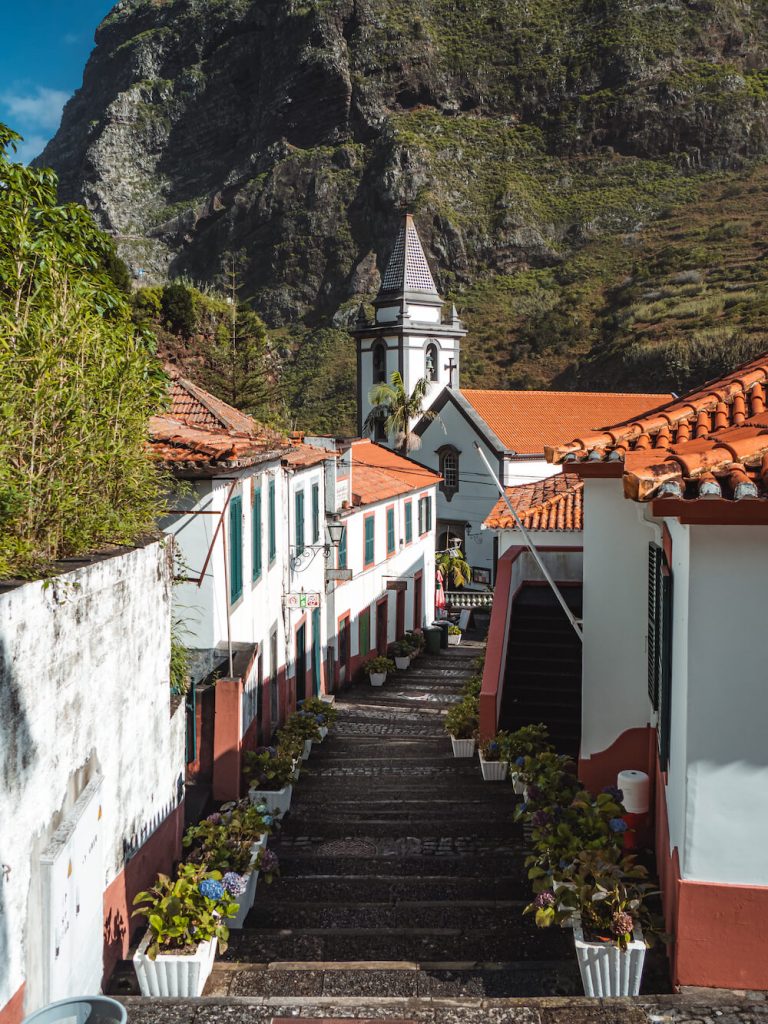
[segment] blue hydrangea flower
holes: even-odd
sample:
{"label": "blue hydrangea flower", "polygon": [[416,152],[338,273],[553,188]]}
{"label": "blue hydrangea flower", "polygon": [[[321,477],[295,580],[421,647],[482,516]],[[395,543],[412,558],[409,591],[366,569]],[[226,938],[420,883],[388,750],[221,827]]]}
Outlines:
{"label": "blue hydrangea flower", "polygon": [[248,883],[247,877],[235,872],[228,872],[223,875],[222,883],[228,894],[235,899],[243,895],[246,891]]}
{"label": "blue hydrangea flower", "polygon": [[272,826],[274,818],[268,814],[262,816],[263,823],[267,826]]}
{"label": "blue hydrangea flower", "polygon": [[603,788],[602,793],[606,794],[612,797],[612,799],[620,803],[623,802],[623,797],[624,795],[622,790],[614,786],[608,786]]}
{"label": "blue hydrangea flower", "polygon": [[314,717],[316,717],[316,722],[321,726],[323,726],[325,722],[325,716],[321,714],[318,714]]}
{"label": "blue hydrangea flower", "polygon": [[612,831],[616,833],[622,833],[628,830],[628,824],[621,818],[613,818],[609,820],[609,826]]}
{"label": "blue hydrangea flower", "polygon": [[516,758],[515,763],[518,767],[523,767],[525,763],[525,758],[522,756],[520,756]]}
{"label": "blue hydrangea flower", "polygon": [[224,886],[221,881],[213,879],[204,879],[199,883],[198,887],[201,894],[208,899],[216,900],[220,900],[224,894]]}
{"label": "blue hydrangea flower", "polygon": [[488,745],[488,749],[489,753],[496,754],[499,750],[499,746],[498,742],[494,741],[490,741]]}
{"label": "blue hydrangea flower", "polygon": [[271,873],[277,870],[279,864],[277,855],[272,850],[267,849],[263,851],[260,864],[260,869],[266,873]]}

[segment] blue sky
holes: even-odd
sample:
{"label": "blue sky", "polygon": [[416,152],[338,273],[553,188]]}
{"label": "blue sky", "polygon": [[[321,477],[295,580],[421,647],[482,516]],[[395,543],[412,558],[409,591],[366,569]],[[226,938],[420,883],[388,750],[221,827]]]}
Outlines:
{"label": "blue sky", "polygon": [[114,0],[1,0],[3,51],[0,61],[0,119],[25,137],[17,158],[26,162],[38,154],[58,127],[64,103],[81,84],[84,66],[92,49],[95,29],[113,5]]}

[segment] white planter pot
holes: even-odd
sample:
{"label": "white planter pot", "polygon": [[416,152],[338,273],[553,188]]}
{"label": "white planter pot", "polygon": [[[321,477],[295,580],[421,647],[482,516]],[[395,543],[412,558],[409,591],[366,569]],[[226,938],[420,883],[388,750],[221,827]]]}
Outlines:
{"label": "white planter pot", "polygon": [[513,786],[514,793],[521,796],[523,795],[525,787],[523,782],[521,781],[519,772],[511,771],[509,776]]}
{"label": "white planter pot", "polygon": [[395,663],[397,670],[404,671],[408,669],[410,665],[410,657],[402,657],[394,656]]}
{"label": "white planter pot", "polygon": [[646,950],[640,927],[636,926],[633,940],[624,952],[613,943],[585,942],[580,919],[575,918],[573,922],[573,932],[575,948],[585,994],[592,997],[606,997],[637,996],[639,992]]}
{"label": "white planter pot", "polygon": [[258,869],[250,872],[247,876],[248,881],[245,893],[237,899],[233,898],[233,902],[238,902],[238,912],[232,917],[225,919],[225,923],[229,929],[240,929],[244,926],[244,922],[246,917],[253,905],[255,899],[257,882],[259,874]]}
{"label": "white planter pot", "polygon": [[448,646],[460,646],[462,638],[462,634],[454,634],[448,633]]}
{"label": "white planter pot", "polygon": [[328,734],[328,727],[322,726],[319,727],[320,735],[320,741],[318,742],[323,742]]}
{"label": "white planter pot", "polygon": [[289,811],[292,796],[293,788],[290,783],[279,790],[263,790],[253,789],[249,790],[249,798],[254,806],[264,802],[268,808],[270,814],[276,814],[283,815]]}
{"label": "white planter pot", "polygon": [[199,945],[194,954],[160,953],[153,962],[145,953],[150,943],[151,934],[148,930],[133,957],[134,965],[142,996],[196,998],[201,996],[206,982],[212,970],[218,940],[212,939]]}
{"label": "white planter pot", "polygon": [[293,782],[298,782],[302,765],[302,761],[300,757],[293,759]]}
{"label": "white planter pot", "polygon": [[484,781],[503,781],[506,779],[508,770],[508,763],[504,761],[486,761],[480,754],[480,761],[482,774]]}
{"label": "white planter pot", "polygon": [[307,761],[310,755],[312,746],[312,740],[310,739],[304,742],[303,750],[301,757],[302,761]]}
{"label": "white planter pot", "polygon": [[459,758],[465,758],[474,756],[475,742],[475,738],[465,739],[456,739],[451,734],[451,740],[453,751],[453,756]]}
{"label": "white planter pot", "polygon": [[382,686],[386,680],[387,676],[386,672],[382,673],[370,673],[370,684],[377,687]]}

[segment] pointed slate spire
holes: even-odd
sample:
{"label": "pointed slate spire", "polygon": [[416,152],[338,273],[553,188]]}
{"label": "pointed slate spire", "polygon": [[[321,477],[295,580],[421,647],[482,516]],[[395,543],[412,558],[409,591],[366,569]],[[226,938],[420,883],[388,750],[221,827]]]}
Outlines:
{"label": "pointed slate spire", "polygon": [[417,297],[440,300],[412,215],[405,213],[380,289],[378,299],[387,297],[396,298],[412,295]]}

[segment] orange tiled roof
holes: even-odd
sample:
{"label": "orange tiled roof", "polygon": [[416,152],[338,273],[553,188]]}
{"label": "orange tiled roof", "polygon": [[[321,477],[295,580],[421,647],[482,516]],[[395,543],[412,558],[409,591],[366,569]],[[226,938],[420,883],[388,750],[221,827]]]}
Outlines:
{"label": "orange tiled roof", "polygon": [[[580,531],[583,527],[583,482],[576,474],[558,473],[548,478],[532,483],[518,485],[506,488],[506,493],[526,529],[552,531]],[[495,529],[517,529],[516,524],[504,500],[500,498],[485,521],[485,527]]]}
{"label": "orange tiled roof", "polygon": [[171,379],[169,416],[188,425],[214,430],[224,430],[249,436],[270,437],[277,439],[280,435],[260,423],[252,417],[240,411],[183,377],[174,368],[166,368]]}
{"label": "orange tiled roof", "polygon": [[744,499],[768,495],[768,414],[766,410],[766,389],[768,385],[768,352],[728,374],[659,407],[647,415],[597,431],[586,432],[571,442],[547,450],[549,461],[575,467],[582,463],[616,463],[624,465],[624,488],[627,496],[642,502],[659,497]]}
{"label": "orange tiled roof", "polygon": [[186,465],[197,468],[218,466],[223,467],[244,467],[272,458],[279,458],[282,453],[281,445],[271,438],[257,438],[225,431],[188,425],[170,416],[157,416],[150,419],[149,451],[151,455],[161,461],[179,466]]}
{"label": "orange tiled roof", "polygon": [[354,504],[371,504],[434,485],[440,481],[440,475],[390,450],[365,439],[353,442],[351,450],[352,470],[352,491]]}
{"label": "orange tiled roof", "polygon": [[291,448],[283,454],[282,459],[283,464],[299,468],[307,468],[319,464],[329,459],[338,457],[337,452],[300,442],[292,442]]}
{"label": "orange tiled roof", "polygon": [[526,455],[544,453],[545,447],[557,444],[560,439],[591,430],[597,425],[631,417],[635,417],[669,399],[670,394],[633,394],[598,392],[514,391],[461,389],[461,394],[470,404],[509,451]]}

